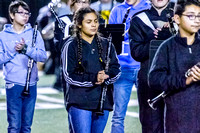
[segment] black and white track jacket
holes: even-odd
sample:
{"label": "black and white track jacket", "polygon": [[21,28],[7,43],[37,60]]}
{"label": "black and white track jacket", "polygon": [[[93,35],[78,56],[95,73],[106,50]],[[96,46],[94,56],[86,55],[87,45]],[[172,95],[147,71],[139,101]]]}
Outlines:
{"label": "black and white track jacket", "polygon": [[[102,90],[103,85],[96,85],[95,83],[97,80],[97,73],[102,70],[105,70],[103,63],[100,62],[99,57],[97,43],[95,39],[94,38],[91,44],[82,39],[82,59],[81,63],[84,69],[84,73],[79,73],[77,72],[78,62],[78,56],[77,51],[78,45],[77,38],[75,37],[70,37],[66,42],[61,54],[62,58],[62,67],[65,80],[68,84],[66,101],[67,103],[67,110],[70,106],[74,106],[78,108],[83,109],[95,111],[98,107]],[[119,77],[121,73],[120,71],[120,67],[114,46],[112,44],[110,55],[110,60],[108,72],[109,78],[105,82],[108,86],[108,88],[106,98],[104,105],[104,109],[107,110],[112,110],[113,106],[113,84]],[[100,37],[100,41],[103,49],[102,55],[102,59],[105,63],[106,54],[107,52],[107,48],[109,43],[107,39]]]}

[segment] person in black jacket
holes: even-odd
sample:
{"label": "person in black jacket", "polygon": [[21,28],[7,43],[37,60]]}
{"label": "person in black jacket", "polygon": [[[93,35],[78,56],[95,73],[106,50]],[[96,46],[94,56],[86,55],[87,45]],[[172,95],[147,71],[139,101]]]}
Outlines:
{"label": "person in black jacket", "polygon": [[61,28],[60,27],[60,23],[59,25],[58,20],[55,21],[54,38],[54,44],[58,54],[60,55],[61,50],[63,46],[65,39],[72,34],[70,30],[73,27],[71,27],[73,24],[73,16],[74,14],[79,8],[89,6],[90,4],[90,0],[71,0],[70,5],[70,9],[71,11],[70,15],[69,13],[61,16],[58,16],[58,17],[61,22],[65,26],[64,29],[64,34]]}
{"label": "person in black jacket", "polygon": [[200,70],[200,37],[197,33],[200,27],[200,3],[196,0],[186,0],[188,1],[178,3],[176,7],[174,18],[179,27],[179,31],[178,34],[170,38],[163,43],[162,43],[157,52],[152,63],[149,75],[149,82],[151,87],[155,90],[155,89],[164,91],[168,94],[165,99],[166,108],[165,117],[165,133],[200,133],[200,126],[199,122],[200,118],[199,112],[200,114]]}
{"label": "person in black jacket", "polygon": [[129,32],[129,36],[131,55],[133,59],[141,63],[139,72],[138,73],[138,87],[137,91],[139,106],[139,117],[142,127],[142,132],[145,133],[163,133],[164,127],[163,128],[164,122],[163,124],[164,103],[161,103],[157,110],[152,110],[149,106],[147,102],[148,99],[156,96],[162,92],[160,91],[153,90],[148,86],[147,77],[149,69],[150,56],[149,58],[150,50],[150,42],[153,40],[164,40],[171,36],[172,35],[169,29],[168,18],[168,16],[173,16],[173,9],[171,9],[171,4],[170,6],[169,0],[161,0],[163,1],[156,0],[152,0],[151,3],[152,3],[152,7],[150,9],[140,13],[134,16],[133,17],[130,24]]}
{"label": "person in black jacket", "polygon": [[[106,125],[109,113],[113,108],[113,84],[119,77],[121,73],[120,71],[120,67],[114,46],[109,44],[112,42],[104,38],[100,37],[97,33],[99,24],[98,20],[98,16],[97,12],[93,9],[89,7],[85,7],[79,9],[75,14],[74,19],[75,29],[75,34],[66,41],[61,55],[62,61],[62,66],[65,79],[68,85],[66,96],[66,106],[68,113],[68,118],[72,132],[79,133],[102,133]],[[106,96],[104,101],[103,108],[104,115],[98,115],[97,113],[99,108],[102,89],[105,85],[108,87]],[[107,55],[109,48],[110,45],[110,51],[109,58],[110,58],[108,71],[106,72],[105,68],[105,64],[107,60]]]}

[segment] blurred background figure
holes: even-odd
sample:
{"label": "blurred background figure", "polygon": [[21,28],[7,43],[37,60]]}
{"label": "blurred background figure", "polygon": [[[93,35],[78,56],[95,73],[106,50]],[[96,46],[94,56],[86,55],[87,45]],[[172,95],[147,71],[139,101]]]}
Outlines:
{"label": "blurred background figure", "polygon": [[139,107],[139,117],[142,127],[142,133],[164,133],[164,103],[162,102],[159,103],[157,110],[152,110],[148,104],[146,100],[153,98],[162,92],[158,90],[152,90],[148,85],[147,76],[148,78],[149,67],[151,63],[152,59],[150,58],[152,55],[152,47],[153,41],[155,42],[159,40],[165,40],[172,36],[172,28],[170,24],[171,22],[173,26],[173,22],[169,21],[169,18],[172,19],[174,13],[173,10],[173,6],[169,0],[151,0],[151,8],[134,16],[131,20],[130,24],[129,33],[129,38],[131,55],[135,61],[140,62],[140,67],[137,78],[138,78],[138,85],[137,92]]}
{"label": "blurred background figure", "polygon": [[54,27],[55,17],[51,12],[49,7],[47,6],[50,4],[52,5],[57,15],[60,16],[67,14],[70,14],[71,12],[69,4],[70,4],[71,0],[51,0],[50,3],[49,3],[43,7],[39,10],[39,14],[36,21],[38,22],[39,30],[41,31],[42,35],[43,38],[45,43],[45,47],[49,54],[49,57],[45,64],[43,69],[45,74],[54,74],[55,72],[56,67],[55,65],[57,61],[56,60],[56,54],[57,54],[55,49],[54,46],[53,37],[54,39]]}
{"label": "blurred background figure", "polygon": [[[70,5],[70,13],[66,13],[65,15],[59,16],[58,17],[60,24],[57,19],[55,23],[54,38],[54,45],[56,50],[55,65],[55,70],[56,80],[53,87],[54,88],[62,91],[62,85],[61,76],[60,71],[61,73],[60,62],[60,58],[61,50],[63,43],[64,40],[70,35],[71,35],[72,31],[69,29],[72,29],[73,22],[73,17],[76,11],[82,7],[86,7],[90,5],[90,1],[88,0],[71,0]],[[63,25],[64,25],[64,27],[60,26]],[[62,29],[63,28],[65,29]]]}
{"label": "blurred background figure", "polygon": [[[54,24],[55,18],[52,14],[48,6],[50,4],[52,5],[54,9],[58,16],[60,16],[71,13],[71,11],[69,5],[71,0],[51,0],[51,2],[47,5],[43,7],[39,10],[39,14],[37,18],[37,21],[39,24],[40,29],[42,33],[43,39],[46,41],[53,39],[54,35],[53,32],[54,28]],[[47,51],[50,47],[51,48],[50,44],[47,43],[46,46]]]}
{"label": "blurred background figure", "polygon": [[[7,22],[7,19],[4,17],[0,17],[0,31],[2,31],[4,24],[8,23]],[[2,70],[3,66],[1,64],[0,66],[0,70]]]}
{"label": "blurred background figure", "polygon": [[4,24],[8,23],[7,22],[7,19],[4,17],[0,17],[0,32],[3,28]]}
{"label": "blurred background figure", "polygon": [[122,73],[119,79],[114,84],[114,108],[112,120],[111,133],[124,133],[124,122],[128,105],[130,98],[133,86],[133,85],[137,86],[137,77],[138,71],[140,67],[140,62],[135,61],[131,56],[130,52],[129,39],[128,32],[127,32],[130,26],[131,17],[139,12],[140,12],[150,8],[150,4],[149,1],[145,0],[124,0],[124,2],[114,7],[111,12],[109,19],[109,24],[120,24],[124,23],[125,25],[124,41],[123,42],[122,51],[120,55],[118,55],[119,62],[121,66],[121,71]]}
{"label": "blurred background figure", "polygon": [[[59,20],[58,20],[55,21],[54,39],[54,43],[56,48],[58,51],[59,53],[62,46],[59,45],[62,45],[62,41],[63,39],[69,37],[67,36],[71,35],[70,30],[70,29],[73,23],[72,24],[74,14],[79,8],[89,6],[90,4],[90,0],[71,0],[70,5],[70,13],[67,13],[61,16],[57,16]],[[64,25],[64,27],[60,26],[63,25]],[[59,23],[58,21],[59,21],[61,22]],[[55,15],[54,17],[56,17]],[[63,28],[65,29],[62,29]]]}
{"label": "blurred background figure", "polygon": [[94,9],[99,12],[101,16],[101,17],[104,19],[100,21],[100,23],[104,23],[106,21],[107,24],[109,17],[111,11],[113,7],[119,4],[121,4],[115,0],[98,0],[98,1],[91,3],[90,7]]}

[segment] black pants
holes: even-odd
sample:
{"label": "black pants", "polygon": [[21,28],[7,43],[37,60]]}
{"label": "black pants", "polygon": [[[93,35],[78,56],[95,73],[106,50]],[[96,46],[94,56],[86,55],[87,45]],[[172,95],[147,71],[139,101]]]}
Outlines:
{"label": "black pants", "polygon": [[151,99],[155,97],[156,96],[162,92],[160,91],[155,91],[152,89],[150,89],[147,83],[139,80],[138,85],[138,91],[137,91],[139,106],[139,117],[142,127],[142,133],[164,133],[164,101],[163,101],[158,105],[157,110],[153,110],[148,104],[147,100],[150,98]]}

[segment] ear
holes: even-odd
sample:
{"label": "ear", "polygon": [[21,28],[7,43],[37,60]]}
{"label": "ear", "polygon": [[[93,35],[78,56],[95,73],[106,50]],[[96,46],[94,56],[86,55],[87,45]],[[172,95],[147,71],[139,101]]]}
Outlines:
{"label": "ear", "polygon": [[14,19],[14,14],[13,13],[9,13],[11,19]]}
{"label": "ear", "polygon": [[80,25],[77,26],[81,29],[83,27]]}
{"label": "ear", "polygon": [[178,26],[180,23],[180,16],[176,14],[174,16],[174,20]]}

